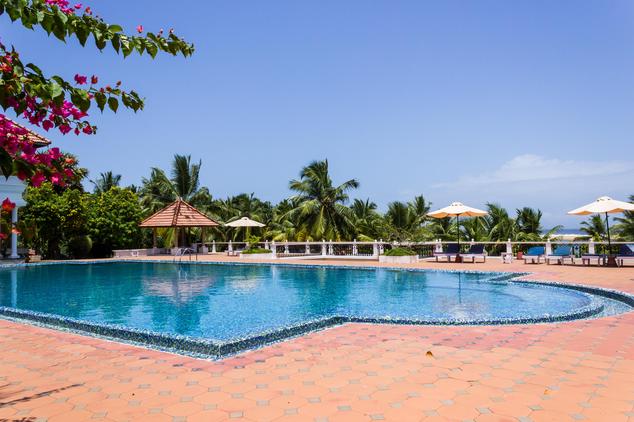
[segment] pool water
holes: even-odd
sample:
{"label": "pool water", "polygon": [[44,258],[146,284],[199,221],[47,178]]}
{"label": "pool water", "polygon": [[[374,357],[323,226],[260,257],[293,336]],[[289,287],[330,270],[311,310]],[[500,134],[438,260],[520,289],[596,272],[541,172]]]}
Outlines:
{"label": "pool water", "polygon": [[501,274],[489,273],[460,273],[436,271],[404,271],[384,269],[356,269],[275,265],[186,264],[128,262],[113,263],[44,265],[0,269],[0,306],[51,314],[99,323],[114,324],[136,329],[208,339],[231,340],[331,316],[345,316],[434,321],[496,320],[514,318],[539,318],[549,315],[567,314],[591,304],[593,296],[570,289],[497,280]]}

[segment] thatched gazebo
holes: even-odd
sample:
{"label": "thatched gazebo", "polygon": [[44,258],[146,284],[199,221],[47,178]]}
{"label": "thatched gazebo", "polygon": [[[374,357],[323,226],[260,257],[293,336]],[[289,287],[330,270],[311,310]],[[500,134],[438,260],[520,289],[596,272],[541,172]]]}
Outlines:
{"label": "thatched gazebo", "polygon": [[174,248],[179,248],[179,229],[190,227],[199,227],[203,230],[202,236],[203,240],[205,228],[210,227],[219,226],[219,224],[180,198],[178,198],[175,202],[157,212],[140,223],[140,228],[153,228],[153,248],[156,248],[156,228],[175,228],[174,241]]}

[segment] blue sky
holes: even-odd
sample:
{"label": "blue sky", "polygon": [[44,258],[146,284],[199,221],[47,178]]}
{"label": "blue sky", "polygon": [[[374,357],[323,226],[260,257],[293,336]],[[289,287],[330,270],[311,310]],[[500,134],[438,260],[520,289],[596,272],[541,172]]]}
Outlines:
{"label": "blue sky", "polygon": [[48,72],[71,78],[75,73],[98,74],[103,82],[122,80],[125,87],[133,87],[147,99],[145,111],[136,114],[124,111],[117,114],[93,112],[100,133],[92,137],[50,135],[62,148],[76,154],[94,177],[107,169],[124,175],[124,183],[139,183],[152,166],[167,168],[174,153],[188,154],[203,161],[202,180],[216,198],[248,191],[273,202],[288,196],[288,182],[311,160],[329,158],[335,182],[354,177],[362,184],[354,197],[369,197],[383,208],[391,200],[407,200],[422,193],[439,208],[455,200],[482,207],[488,200],[512,208],[527,205],[542,208],[546,225],[562,224],[574,228],[581,220],[564,212],[606,194],[623,200],[634,191],[634,157],[632,146],[634,99],[634,3],[627,1],[477,1],[317,1],[205,1],[189,2],[96,0],[90,4],[97,13],[131,31],[140,23],[148,30],[171,27],[196,45],[197,51],[191,59],[132,57],[124,60],[110,50],[82,49],[74,40],[65,45],[39,31],[31,32],[2,18],[2,41],[16,45],[25,61],[33,60]]}

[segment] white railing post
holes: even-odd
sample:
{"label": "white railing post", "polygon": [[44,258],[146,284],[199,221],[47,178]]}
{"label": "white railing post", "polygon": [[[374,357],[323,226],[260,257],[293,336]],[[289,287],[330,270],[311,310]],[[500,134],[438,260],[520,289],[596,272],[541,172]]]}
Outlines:
{"label": "white railing post", "polygon": [[233,252],[233,245],[231,240],[229,240],[228,249],[229,252]]}
{"label": "white railing post", "polygon": [[277,249],[275,240],[272,240],[271,244],[271,248],[272,258],[277,258]]}
{"label": "white railing post", "polygon": [[442,253],[443,251],[443,246],[441,240],[442,239],[436,239],[436,243],[435,252],[438,253]]}
{"label": "white railing post", "polygon": [[212,253],[215,253],[213,254],[217,253],[216,247],[216,243],[215,240],[212,240]]}
{"label": "white railing post", "polygon": [[352,254],[353,256],[357,256],[358,254],[357,240],[355,238],[353,241]]}
{"label": "white railing post", "polygon": [[266,249],[270,249],[270,246],[268,240],[265,240],[264,248]]}
{"label": "white railing post", "polygon": [[512,254],[512,243],[510,238],[509,238],[506,243],[506,253]]}
{"label": "white railing post", "polygon": [[376,238],[373,243],[373,251],[372,256],[376,258],[377,257],[379,256],[379,249]]}
{"label": "white railing post", "polygon": [[329,255],[334,255],[334,249],[333,244],[331,239],[329,242],[329,248],[328,246],[329,251]]}
{"label": "white railing post", "polygon": [[595,254],[595,244],[593,239],[591,238],[588,243],[588,254],[592,255]]}
{"label": "white railing post", "polygon": [[286,238],[284,248],[284,253],[288,255],[289,254],[290,254],[288,243],[288,241]]}
{"label": "white railing post", "polygon": [[545,246],[545,252],[546,256],[551,255],[552,255],[552,244],[550,240],[550,238],[547,238]]}
{"label": "white railing post", "polygon": [[327,248],[325,239],[322,239],[321,251],[321,255],[324,256],[328,255],[327,254]]}
{"label": "white railing post", "polygon": [[476,243],[475,242],[474,238],[471,238],[470,246],[472,246]]}
{"label": "white railing post", "polygon": [[307,241],[305,245],[305,252],[308,256],[310,253],[310,245],[308,241]]}
{"label": "white railing post", "polygon": [[384,253],[384,246],[383,239],[380,239],[379,242],[379,255],[383,255]]}

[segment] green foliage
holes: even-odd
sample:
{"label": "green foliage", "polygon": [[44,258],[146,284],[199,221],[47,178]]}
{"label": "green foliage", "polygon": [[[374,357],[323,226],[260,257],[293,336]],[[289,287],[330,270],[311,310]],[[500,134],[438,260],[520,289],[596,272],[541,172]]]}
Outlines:
{"label": "green foliage", "polygon": [[[99,257],[110,256],[113,249],[121,249],[139,246],[140,240],[140,229],[138,225],[143,216],[137,195],[129,190],[115,187],[104,193],[91,195],[76,189],[69,189],[58,193],[49,182],[38,188],[28,188],[25,197],[27,205],[20,210],[25,244],[41,253],[46,259],[57,259],[66,257],[77,258],[86,258],[92,249],[92,256]],[[87,243],[92,240],[91,248]]]}
{"label": "green foliage", "polygon": [[[625,211],[621,217],[617,217],[614,219],[618,224],[614,228],[616,233],[620,239],[628,241],[634,241],[634,211]],[[634,195],[631,195],[629,199],[630,203],[634,203]]]}
{"label": "green foliage", "polygon": [[142,219],[142,210],[137,195],[130,190],[113,187],[108,191],[90,196],[89,206],[88,231],[93,241],[93,255],[101,257],[111,255],[114,249],[122,249],[138,247],[141,237],[141,230],[138,226]]}
{"label": "green foliage", "polygon": [[407,248],[401,247],[397,247],[385,251],[384,255],[387,256],[416,256],[417,254],[414,250]]}
{"label": "green foliage", "polygon": [[92,241],[90,237],[86,235],[79,235],[71,238],[68,243],[68,250],[70,258],[79,259],[83,259],[89,257],[92,247]]}
{"label": "green foliage", "polygon": [[114,187],[118,187],[120,183],[122,175],[118,174],[113,174],[111,170],[104,173],[100,173],[100,176],[95,181],[91,180],[91,182],[94,186],[94,193],[103,193],[108,191]]}
{"label": "green foliage", "polygon": [[151,214],[163,208],[173,202],[179,197],[185,201],[196,207],[204,207],[210,204],[211,199],[211,195],[206,187],[200,187],[199,174],[200,174],[201,162],[191,164],[191,156],[184,156],[176,154],[173,159],[170,177],[162,170],[158,168],[152,168],[150,178],[141,180],[143,185],[140,191],[143,209],[147,214]]}
{"label": "green foliage", "polygon": [[78,190],[70,189],[58,194],[50,183],[44,183],[40,188],[28,188],[25,194],[27,205],[20,210],[24,229],[30,233],[24,239],[30,239],[27,244],[41,253],[45,258],[52,259],[62,258],[62,253],[67,251],[68,242],[74,237],[87,234],[87,199],[85,194]]}
{"label": "green foliage", "polygon": [[329,173],[328,160],[313,162],[301,170],[299,180],[291,180],[289,188],[297,194],[289,199],[296,206],[287,213],[286,217],[295,222],[298,230],[296,237],[300,240],[338,240],[348,238],[354,234],[354,217],[351,209],[344,205],[349,200],[348,191],[358,188],[359,182],[355,179],[351,179],[335,187]]}
{"label": "green foliage", "polygon": [[248,248],[250,249],[246,249],[240,253],[244,254],[266,254],[271,253],[271,251],[267,249],[263,248]]}
{"label": "green foliage", "polygon": [[58,40],[65,41],[71,37],[76,37],[83,47],[92,35],[96,46],[101,51],[109,44],[118,54],[120,50],[125,58],[133,52],[140,54],[146,53],[153,57],[160,51],[173,55],[181,54],[186,57],[193,53],[195,47],[172,33],[165,38],[159,34],[149,33],[145,36],[134,36],[123,34],[123,28],[118,25],[105,23],[102,19],[86,13],[82,14],[66,14],[56,6],[51,6],[43,0],[1,0],[0,5],[0,15],[7,14],[13,22],[18,21],[24,26],[29,29],[39,26],[50,35],[54,35]]}

